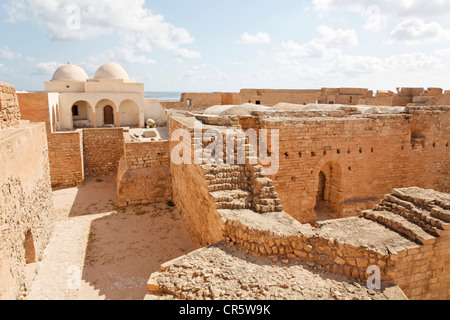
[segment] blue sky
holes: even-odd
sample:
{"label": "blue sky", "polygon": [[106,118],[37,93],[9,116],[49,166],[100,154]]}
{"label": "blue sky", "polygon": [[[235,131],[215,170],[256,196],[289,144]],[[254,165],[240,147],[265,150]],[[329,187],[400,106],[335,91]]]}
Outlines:
{"label": "blue sky", "polygon": [[44,81],[50,80],[57,67],[70,61],[84,68],[92,78],[97,68],[107,61],[116,61],[124,67],[132,78],[145,84],[145,91],[238,91],[242,88],[265,88],[284,89],[334,87],[362,87],[374,90],[393,90],[397,87],[439,87],[450,90],[450,0],[359,0],[281,0],[277,1],[255,0],[238,1],[234,0],[173,0],[155,1],[133,0],[9,0],[0,2],[0,80],[14,84],[18,90],[43,90]]}

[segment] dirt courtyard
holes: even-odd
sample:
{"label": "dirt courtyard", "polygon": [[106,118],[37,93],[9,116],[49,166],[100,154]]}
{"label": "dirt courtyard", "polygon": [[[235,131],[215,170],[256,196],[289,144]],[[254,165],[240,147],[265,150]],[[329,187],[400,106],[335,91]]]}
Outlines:
{"label": "dirt courtyard", "polygon": [[52,238],[45,252],[43,260],[39,262],[38,272],[28,295],[28,300],[143,300],[147,292],[146,284],[151,274],[159,270],[161,264],[195,250],[184,224],[177,210],[165,203],[150,205],[140,205],[123,208],[116,208],[116,186],[115,177],[103,177],[99,178],[87,178],[83,187],[57,190],[53,191],[56,220]]}

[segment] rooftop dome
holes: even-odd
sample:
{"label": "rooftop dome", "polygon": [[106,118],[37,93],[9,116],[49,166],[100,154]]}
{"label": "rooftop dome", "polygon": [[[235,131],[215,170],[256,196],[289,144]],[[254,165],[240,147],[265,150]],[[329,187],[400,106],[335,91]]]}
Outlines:
{"label": "rooftop dome", "polygon": [[114,62],[107,62],[97,70],[94,76],[94,79],[116,79],[129,80],[129,77],[126,71],[118,64]]}
{"label": "rooftop dome", "polygon": [[80,67],[75,65],[72,65],[69,61],[68,64],[60,67],[56,70],[53,76],[52,81],[72,81],[83,82],[87,81],[88,77],[87,73]]}

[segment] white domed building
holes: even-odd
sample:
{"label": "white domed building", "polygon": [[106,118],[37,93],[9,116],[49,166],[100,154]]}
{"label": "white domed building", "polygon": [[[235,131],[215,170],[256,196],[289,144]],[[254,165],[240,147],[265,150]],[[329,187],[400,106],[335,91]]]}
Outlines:
{"label": "white domed building", "polygon": [[120,127],[141,128],[145,127],[145,120],[149,118],[160,118],[164,116],[164,110],[158,102],[144,98],[144,85],[130,79],[123,67],[114,62],[105,63],[96,71],[93,79],[89,79],[88,74],[80,67],[70,63],[60,67],[56,70],[51,81],[45,82],[45,92],[50,94],[57,102],[56,107],[53,111],[52,127],[59,131],[64,131],[85,128]]}

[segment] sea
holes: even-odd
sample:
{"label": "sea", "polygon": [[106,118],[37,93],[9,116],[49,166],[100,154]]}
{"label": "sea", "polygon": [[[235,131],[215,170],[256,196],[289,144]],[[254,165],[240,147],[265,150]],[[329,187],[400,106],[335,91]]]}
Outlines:
{"label": "sea", "polygon": [[152,99],[157,99],[160,101],[172,102],[176,102],[180,101],[181,96],[182,92],[173,92],[167,91],[163,92],[159,91],[151,91],[149,92],[145,92],[145,98]]}

